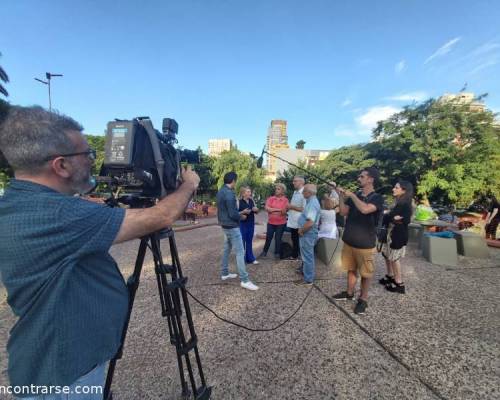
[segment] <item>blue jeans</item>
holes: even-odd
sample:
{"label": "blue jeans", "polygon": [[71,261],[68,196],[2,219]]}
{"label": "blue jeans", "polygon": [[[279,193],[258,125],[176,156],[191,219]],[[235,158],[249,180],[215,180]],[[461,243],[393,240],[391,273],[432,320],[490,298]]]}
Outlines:
{"label": "blue jeans", "polygon": [[255,256],[254,256],[252,247],[253,243],[254,227],[255,226],[253,222],[244,223],[246,222],[240,222],[240,230],[242,237],[244,247],[245,251],[245,263],[251,263],[255,261]]}
{"label": "blue jeans", "polygon": [[[21,398],[24,400],[102,400],[103,396],[105,383],[107,362],[97,366],[86,374],[79,378],[72,384],[63,388],[69,388],[69,394],[62,393],[58,394],[39,395]],[[101,390],[95,387],[100,386]]]}
{"label": "blue jeans", "polygon": [[224,248],[221,269],[221,273],[223,276],[229,274],[228,263],[231,250],[234,247],[236,255],[236,259],[238,271],[240,278],[242,282],[248,282],[248,274],[246,270],[245,262],[244,257],[244,250],[242,238],[241,233],[239,228],[225,229],[223,227],[224,239]]}
{"label": "blue jeans", "polygon": [[314,229],[307,232],[299,238],[300,251],[303,263],[302,270],[303,270],[304,280],[309,283],[313,283],[315,276],[315,261],[314,248],[318,235],[318,231]]}
{"label": "blue jeans", "polygon": [[274,225],[267,223],[266,239],[264,247],[263,252],[267,254],[272,240],[275,234],[275,247],[274,254],[278,256],[280,255],[282,237],[286,224],[278,225]]}

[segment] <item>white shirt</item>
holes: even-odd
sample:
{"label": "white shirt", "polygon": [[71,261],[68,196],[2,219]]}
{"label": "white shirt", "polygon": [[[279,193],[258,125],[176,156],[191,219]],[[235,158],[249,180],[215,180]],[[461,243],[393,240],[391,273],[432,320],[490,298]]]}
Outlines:
{"label": "white shirt", "polygon": [[[301,189],[294,191],[293,195],[291,199],[290,204],[296,207],[304,208],[306,204],[306,200],[303,195],[303,186]],[[298,222],[301,212],[293,210],[288,210],[288,216],[287,227],[294,229],[298,229],[299,227]]]}
{"label": "white shirt", "polygon": [[320,210],[320,228],[318,234],[318,238],[325,238],[336,239],[337,237],[336,215],[334,210]]}

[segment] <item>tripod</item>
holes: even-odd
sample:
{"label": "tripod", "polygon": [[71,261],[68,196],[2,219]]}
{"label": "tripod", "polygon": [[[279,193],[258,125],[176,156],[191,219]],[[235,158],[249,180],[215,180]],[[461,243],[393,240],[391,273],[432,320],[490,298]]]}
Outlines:
{"label": "tripod", "polygon": [[[110,362],[103,396],[104,400],[112,400],[111,386],[117,360],[122,357],[124,344],[129,324],[135,297],[138,286],[147,248],[149,247],[153,256],[162,312],[162,316],[167,318],[170,337],[170,343],[176,347],[177,359],[182,389],[182,397],[188,399],[192,392],[194,400],[206,400],[210,399],[212,388],[207,387],[197,346],[197,340],[185,286],[188,278],[183,277],[173,231],[169,230],[153,233],[142,238],[140,244],[133,273],[126,282],[129,292],[129,306],[127,318],[123,331],[121,345],[116,355]],[[163,263],[159,239],[164,237],[168,237],[172,261],[171,265]],[[201,384],[198,388],[196,382],[195,371],[192,364],[190,355],[190,351],[194,351],[196,366]],[[183,321],[183,308],[189,336],[186,337]],[[186,367],[191,387],[190,392],[186,379],[184,366]],[[167,278],[169,274],[171,278],[170,283]]]}

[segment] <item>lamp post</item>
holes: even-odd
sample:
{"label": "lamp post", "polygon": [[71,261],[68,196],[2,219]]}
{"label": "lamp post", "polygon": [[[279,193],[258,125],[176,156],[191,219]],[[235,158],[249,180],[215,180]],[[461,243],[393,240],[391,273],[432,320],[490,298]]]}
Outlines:
{"label": "lamp post", "polygon": [[46,72],[46,81],[42,80],[43,79],[34,78],[35,80],[48,86],[49,102],[49,110],[51,113],[51,78],[54,77],[61,77],[64,75],[60,74],[53,74],[49,72]]}

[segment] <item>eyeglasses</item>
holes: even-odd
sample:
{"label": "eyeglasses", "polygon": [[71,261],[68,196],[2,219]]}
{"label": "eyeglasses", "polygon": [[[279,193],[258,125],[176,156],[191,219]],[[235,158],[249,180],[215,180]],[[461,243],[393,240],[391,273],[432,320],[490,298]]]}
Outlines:
{"label": "eyeglasses", "polygon": [[47,161],[60,157],[69,157],[81,155],[87,155],[90,160],[95,161],[96,159],[96,150],[94,149],[90,149],[88,150],[83,152],[64,154],[50,156],[45,159],[45,161]]}

